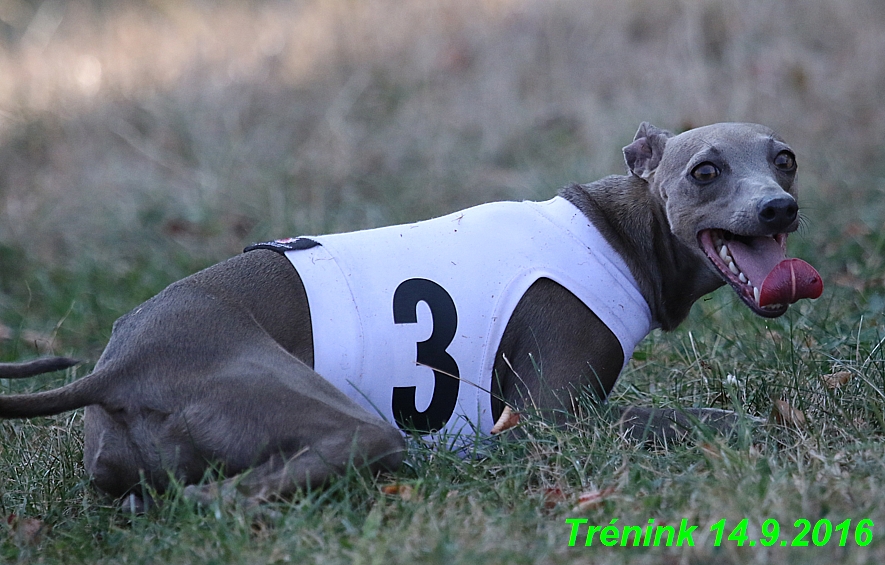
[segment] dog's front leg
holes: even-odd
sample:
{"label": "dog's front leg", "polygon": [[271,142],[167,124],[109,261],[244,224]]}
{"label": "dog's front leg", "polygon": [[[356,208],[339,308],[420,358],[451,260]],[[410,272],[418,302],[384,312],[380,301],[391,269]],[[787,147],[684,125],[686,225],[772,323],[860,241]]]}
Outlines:
{"label": "dog's front leg", "polygon": [[659,445],[666,445],[686,440],[694,434],[694,430],[705,428],[718,435],[727,436],[733,432],[742,419],[753,424],[760,424],[764,420],[747,416],[743,417],[734,411],[710,408],[680,408],[670,409],[632,406],[626,407],[611,406],[612,415],[618,418],[621,433],[634,440]]}
{"label": "dog's front leg", "polygon": [[493,415],[498,418],[506,404],[517,410],[528,409],[558,421],[575,412],[577,398],[585,394],[591,394],[598,400],[604,399],[612,389],[623,365],[623,354],[619,341],[591,310],[565,288],[550,279],[539,279],[529,289],[517,305],[504,333],[496,358],[493,386]]}
{"label": "dog's front leg", "polygon": [[[554,422],[561,423],[571,418],[580,403],[580,397],[589,394],[600,403],[613,389],[623,364],[623,353],[617,338],[587,307],[563,287],[547,279],[541,279],[532,286],[518,304],[504,334],[495,367],[497,379],[493,384],[493,412],[497,420],[506,404],[517,410],[526,409]],[[687,437],[699,425],[726,436],[739,421],[739,416],[731,411],[703,408],[663,409],[609,405],[599,407],[620,424],[621,432],[636,440],[665,444]]]}

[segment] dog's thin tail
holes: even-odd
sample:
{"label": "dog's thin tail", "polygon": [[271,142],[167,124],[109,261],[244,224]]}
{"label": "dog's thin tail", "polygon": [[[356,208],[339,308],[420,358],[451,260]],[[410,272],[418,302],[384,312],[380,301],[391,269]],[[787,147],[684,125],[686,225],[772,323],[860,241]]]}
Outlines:
{"label": "dog's thin tail", "polygon": [[[63,387],[49,391],[29,394],[0,395],[0,418],[28,418],[40,416],[49,416],[76,409],[96,402],[96,394],[103,386],[99,379],[94,378],[98,373],[94,373]],[[21,378],[63,369],[78,364],[76,360],[60,357],[52,357],[21,363],[0,363],[0,378]]]}
{"label": "dog's thin tail", "polygon": [[78,364],[79,360],[63,357],[46,357],[27,362],[11,363],[0,363],[0,378],[16,379],[29,377],[44,373],[62,370]]}

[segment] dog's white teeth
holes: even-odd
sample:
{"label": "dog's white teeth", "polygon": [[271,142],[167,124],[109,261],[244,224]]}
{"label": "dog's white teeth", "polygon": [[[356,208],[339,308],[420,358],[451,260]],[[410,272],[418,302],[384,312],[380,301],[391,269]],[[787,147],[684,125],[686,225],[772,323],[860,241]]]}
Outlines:
{"label": "dog's white teeth", "polygon": [[754,286],[753,288],[754,298],[757,305],[759,304],[760,300],[760,289]]}
{"label": "dog's white teeth", "polygon": [[736,264],[729,251],[728,247],[720,240],[717,241],[718,249],[718,254],[720,258],[727,266],[730,272],[737,276],[741,283],[752,286],[752,284],[747,277]]}
{"label": "dog's white teeth", "polygon": [[[720,240],[716,242],[719,246],[718,255],[728,268],[731,273],[737,276],[741,283],[752,286],[752,284],[747,277],[736,264],[730,254],[727,246]],[[756,300],[758,304],[758,295]],[[756,291],[758,294],[758,289]]]}

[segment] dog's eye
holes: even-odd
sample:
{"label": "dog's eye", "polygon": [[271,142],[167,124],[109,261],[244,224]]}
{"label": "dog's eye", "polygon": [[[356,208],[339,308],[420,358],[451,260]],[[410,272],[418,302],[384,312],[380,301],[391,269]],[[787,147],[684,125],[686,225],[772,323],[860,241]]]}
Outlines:
{"label": "dog's eye", "polygon": [[710,182],[719,176],[721,170],[715,165],[707,161],[696,166],[691,172],[693,178],[700,182]]}
{"label": "dog's eye", "polygon": [[773,162],[774,162],[775,167],[784,172],[790,172],[796,169],[796,162],[795,157],[790,151],[782,151],[776,155]]}

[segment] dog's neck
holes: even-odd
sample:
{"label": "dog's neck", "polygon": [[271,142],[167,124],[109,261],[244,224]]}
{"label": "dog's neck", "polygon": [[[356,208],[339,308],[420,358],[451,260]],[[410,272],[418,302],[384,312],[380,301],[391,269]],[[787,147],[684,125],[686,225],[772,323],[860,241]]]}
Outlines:
{"label": "dog's neck", "polygon": [[708,266],[703,258],[676,239],[671,230],[662,202],[650,192],[647,182],[634,176],[610,176],[586,185],[572,185],[561,190],[560,195],[576,205],[590,220],[626,262],[649,306],[653,318],[665,330],[673,329],[686,318],[693,303],[702,296],[723,285],[723,281]]}

